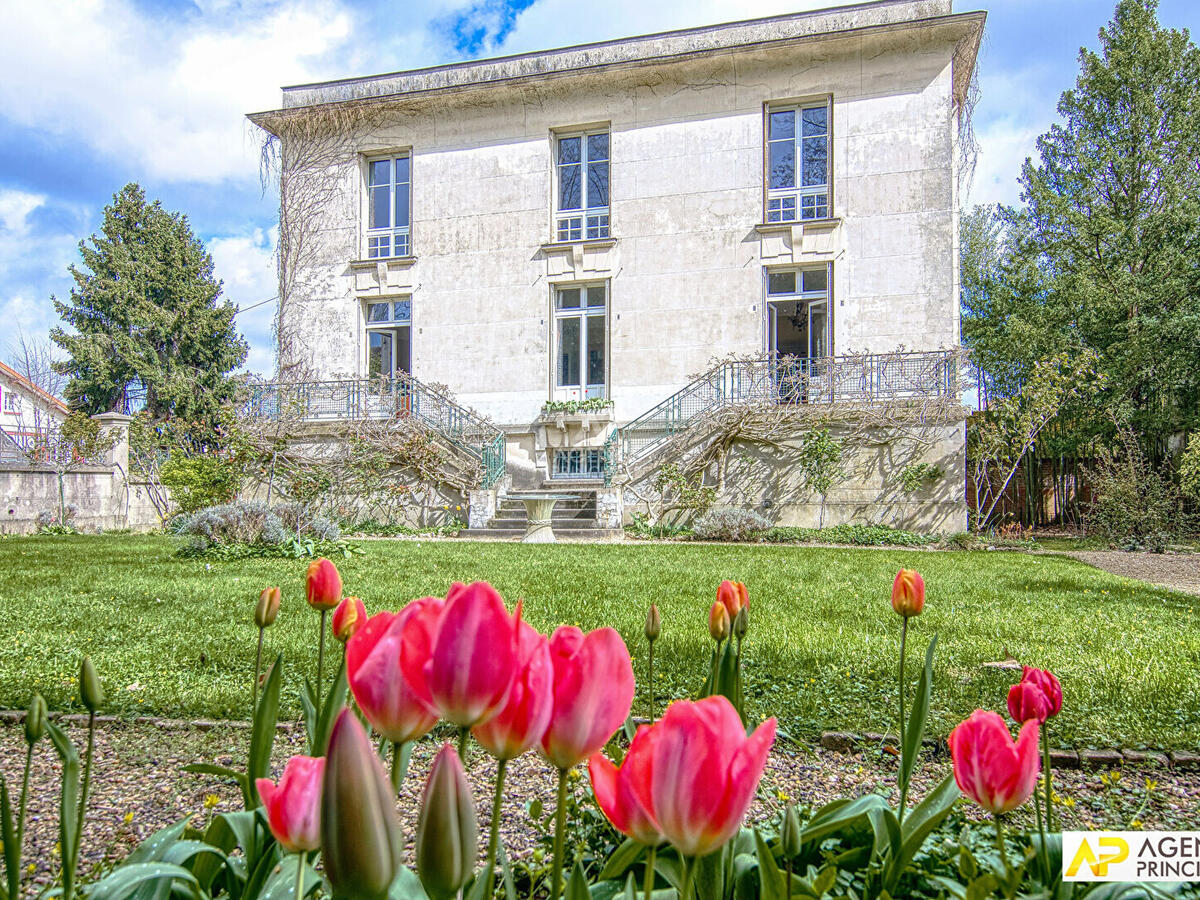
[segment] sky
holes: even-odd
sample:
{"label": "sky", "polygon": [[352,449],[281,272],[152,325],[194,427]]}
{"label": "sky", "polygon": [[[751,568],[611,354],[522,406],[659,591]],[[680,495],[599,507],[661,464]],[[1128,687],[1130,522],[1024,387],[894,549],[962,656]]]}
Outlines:
{"label": "sky", "polygon": [[[123,185],[133,180],[170,209],[183,212],[212,255],[226,297],[240,309],[236,322],[251,346],[245,368],[264,374],[273,370],[271,326],[274,312],[277,197],[260,179],[258,136],[243,114],[280,106],[280,86],[390,71],[830,6],[830,0],[384,0],[0,0],[0,359],[7,359],[20,337],[42,339],[58,321],[50,296],[68,297],[72,283],[67,266],[79,260],[78,242],[98,230],[104,206]],[[989,14],[979,62],[981,95],[973,120],[981,149],[970,199],[974,203],[1017,203],[1019,167],[1054,120],[1059,94],[1074,84],[1080,46],[1096,47],[1098,31],[1111,17],[1115,0],[954,0],[955,12],[986,8]],[[1163,25],[1200,31],[1200,4],[1192,0],[1161,0],[1159,14]]]}

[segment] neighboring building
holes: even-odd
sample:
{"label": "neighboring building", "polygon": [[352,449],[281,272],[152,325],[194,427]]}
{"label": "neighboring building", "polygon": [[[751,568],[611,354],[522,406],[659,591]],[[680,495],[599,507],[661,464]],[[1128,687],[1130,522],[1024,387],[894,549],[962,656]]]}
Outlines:
{"label": "neighboring building", "polygon": [[[616,484],[618,514],[634,485],[686,442],[669,441],[719,408],[750,402],[793,406],[940,399],[957,404],[959,140],[985,13],[953,13],[950,0],[883,1],[400,73],[284,88],[283,108],[249,117],[281,140],[284,233],[281,317],[284,359],[320,381],[382,379],[440,385],[503,429],[505,473],[516,486],[545,487],[594,479]],[[830,521],[858,518],[955,530],[964,527],[962,416],[938,419],[937,434],[899,449],[886,439],[855,451],[847,480],[827,497]],[[719,477],[724,501],[765,507],[784,524],[816,519],[816,500],[792,477],[785,453],[759,472],[733,467]],[[898,493],[894,469],[918,464],[943,474],[946,483],[922,493]],[[595,399],[614,404],[584,417],[542,410],[548,402]]]}
{"label": "neighboring building", "polygon": [[10,439],[22,444],[54,430],[69,415],[69,409],[62,400],[39,387],[7,365],[0,363],[0,431]]}

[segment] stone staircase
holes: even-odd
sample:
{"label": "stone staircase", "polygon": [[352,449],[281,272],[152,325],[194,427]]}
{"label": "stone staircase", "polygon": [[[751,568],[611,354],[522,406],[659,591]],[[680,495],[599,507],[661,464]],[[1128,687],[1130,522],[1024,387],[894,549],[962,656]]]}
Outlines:
{"label": "stone staircase", "polygon": [[[623,536],[623,530],[603,528],[597,520],[596,494],[595,490],[581,490],[568,489],[553,492],[572,495],[573,499],[556,501],[552,514],[552,528],[556,537],[563,541],[592,540],[602,541],[617,539]],[[527,525],[527,515],[525,505],[521,501],[501,495],[498,500],[496,513],[485,528],[473,528],[460,533],[464,537],[482,539],[505,540],[518,540],[524,535]]]}

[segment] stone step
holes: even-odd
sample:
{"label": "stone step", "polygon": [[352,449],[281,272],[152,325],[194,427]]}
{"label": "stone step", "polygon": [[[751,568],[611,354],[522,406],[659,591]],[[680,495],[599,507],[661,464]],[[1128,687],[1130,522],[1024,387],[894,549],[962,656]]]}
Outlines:
{"label": "stone step", "polygon": [[[557,520],[552,521],[551,526],[556,532],[560,530],[570,531],[593,530],[598,527],[597,520],[593,519]],[[524,520],[502,520],[493,518],[486,527],[492,530],[517,531],[524,532],[528,523]]]}
{"label": "stone step", "polygon": [[[589,509],[567,510],[555,510],[551,513],[553,521],[586,518],[595,518],[597,510],[593,507]],[[523,509],[499,509],[496,514],[495,518],[504,519],[518,519],[523,520],[527,519],[527,512]]]}
{"label": "stone step", "polygon": [[[615,541],[623,539],[625,533],[620,529],[604,529],[600,528],[582,529],[561,529],[554,525],[555,536],[565,542],[590,541]],[[519,529],[495,529],[491,528],[477,529],[469,529],[459,532],[459,538],[482,540],[507,541],[519,541],[525,530],[523,527]]]}

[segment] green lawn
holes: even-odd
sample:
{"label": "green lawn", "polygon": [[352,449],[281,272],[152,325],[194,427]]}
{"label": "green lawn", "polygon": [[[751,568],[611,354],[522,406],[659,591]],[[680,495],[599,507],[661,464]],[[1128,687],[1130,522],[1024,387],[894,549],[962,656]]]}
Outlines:
{"label": "green lawn", "polygon": [[[1059,673],[1067,701],[1053,732],[1065,745],[1188,748],[1200,747],[1200,599],[1116,578],[1066,558],[995,552],[950,553],[767,546],[478,544],[452,542],[364,541],[365,555],[339,561],[347,592],[363,596],[369,611],[398,607],[413,596],[443,594],[452,580],[489,579],[511,603],[523,596],[527,620],[544,631],[564,622],[590,628],[611,623],[632,646],[639,679],[645,674],[641,627],[648,603],[657,602],[663,614],[663,635],[656,652],[660,697],[685,696],[703,681],[710,648],[705,613],[723,576],[747,582],[752,606],[745,691],[756,712],[777,714],[788,731],[809,738],[824,730],[880,731],[893,726],[894,670],[900,623],[889,607],[890,579],[901,564],[923,571],[929,592],[925,612],[910,629],[912,670],[930,634],[939,633],[932,727],[941,736],[976,706],[1002,710],[1013,673],[980,666],[1008,654]],[[106,682],[110,708],[123,714],[232,717],[244,714],[254,660],[253,605],[262,586],[281,584],[285,599],[277,625],[268,632],[268,651],[286,654],[290,707],[296,711],[297,670],[315,668],[316,615],[303,604],[304,562],[278,560],[212,561],[176,558],[171,540],[157,536],[0,538],[0,569],[6,576],[0,604],[0,707],[22,707],[36,689],[57,709],[72,704],[79,656],[89,652]]]}

